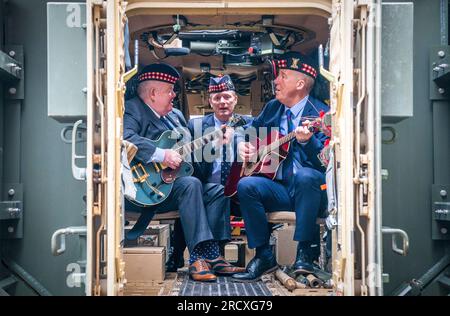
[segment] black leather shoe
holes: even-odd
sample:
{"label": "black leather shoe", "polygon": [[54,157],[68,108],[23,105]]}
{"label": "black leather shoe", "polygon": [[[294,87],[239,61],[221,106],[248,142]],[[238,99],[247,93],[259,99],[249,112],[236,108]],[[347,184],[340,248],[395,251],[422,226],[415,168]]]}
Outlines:
{"label": "black leather shoe", "polygon": [[177,272],[177,269],[185,267],[184,266],[184,260],[183,253],[180,254],[182,255],[172,253],[169,258],[169,259],[166,264],[166,272]]}
{"label": "black leather shoe", "polygon": [[268,273],[275,271],[279,267],[274,256],[270,259],[263,259],[255,257],[247,264],[246,272],[233,274],[231,280],[235,282],[251,282],[260,280],[262,275]]}
{"label": "black leather shoe", "polygon": [[309,274],[314,272],[313,259],[314,261],[314,250],[309,247],[305,248],[298,248],[297,253],[296,260],[294,264],[292,269],[294,274]]}

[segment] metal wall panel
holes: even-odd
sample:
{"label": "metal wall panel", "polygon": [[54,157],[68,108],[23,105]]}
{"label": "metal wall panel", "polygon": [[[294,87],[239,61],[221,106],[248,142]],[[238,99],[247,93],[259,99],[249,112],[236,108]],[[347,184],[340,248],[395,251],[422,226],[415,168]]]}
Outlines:
{"label": "metal wall panel", "polygon": [[[20,181],[23,185],[24,197],[24,239],[5,242],[6,254],[21,266],[53,294],[60,295],[83,295],[83,288],[69,287],[66,282],[68,276],[75,270],[79,254],[79,242],[76,237],[68,236],[66,253],[55,258],[51,253],[50,243],[53,232],[58,229],[69,226],[80,226],[86,224],[81,214],[86,208],[81,196],[86,195],[84,182],[73,180],[71,172],[71,146],[61,140],[60,133],[64,125],[48,117],[47,100],[47,1],[11,0],[8,4],[10,13],[7,17],[6,42],[23,45],[25,58],[26,74],[25,97],[22,102],[20,140],[20,153],[18,157],[5,158],[4,162],[16,160],[20,163]],[[26,287],[18,286],[15,294],[30,294]],[[60,42],[59,46],[70,45],[70,37]],[[14,137],[9,130],[5,130],[5,138]],[[68,65],[67,71],[73,71],[73,66]],[[4,168],[5,172],[9,166],[5,164]]]}
{"label": "metal wall panel", "polygon": [[49,3],[47,6],[47,50],[48,108],[48,115],[61,122],[73,122],[86,117],[86,82],[87,78],[86,71],[86,5],[81,3]]}
{"label": "metal wall panel", "polygon": [[[398,256],[391,251],[390,238],[384,237],[383,250],[383,256],[384,272],[390,274],[390,282],[385,285],[385,294],[387,295],[403,283],[420,276],[433,266],[442,256],[450,244],[432,240],[431,225],[431,187],[434,182],[434,170],[439,165],[434,165],[433,154],[435,147],[433,139],[433,107],[429,95],[429,48],[440,44],[440,0],[431,1],[414,1],[414,53],[413,66],[414,76],[413,89],[414,93],[413,106],[414,116],[391,126],[395,128],[397,134],[396,141],[392,144],[386,144],[382,146],[382,168],[389,170],[389,178],[383,182],[383,225],[401,228],[409,234],[410,240],[410,253],[405,257]],[[438,287],[434,286],[427,291],[428,294],[440,294]],[[449,133],[448,125],[441,133]],[[448,160],[440,162],[448,165]]]}
{"label": "metal wall panel", "polygon": [[413,115],[413,20],[414,8],[413,3],[383,3],[382,8],[382,37],[381,60],[381,102],[383,121],[395,122]]}

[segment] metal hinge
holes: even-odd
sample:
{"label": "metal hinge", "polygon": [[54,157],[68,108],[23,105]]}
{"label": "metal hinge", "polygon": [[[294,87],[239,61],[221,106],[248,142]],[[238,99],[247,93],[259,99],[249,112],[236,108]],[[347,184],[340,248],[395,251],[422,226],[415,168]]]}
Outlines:
{"label": "metal hinge", "polygon": [[0,200],[0,239],[15,239],[23,237],[23,189],[22,184],[18,183],[4,183],[3,186],[5,188],[2,194],[2,200]]}
{"label": "metal hinge", "polygon": [[450,46],[437,46],[431,48],[430,53],[430,99],[435,100],[444,100],[449,99],[450,95]]}

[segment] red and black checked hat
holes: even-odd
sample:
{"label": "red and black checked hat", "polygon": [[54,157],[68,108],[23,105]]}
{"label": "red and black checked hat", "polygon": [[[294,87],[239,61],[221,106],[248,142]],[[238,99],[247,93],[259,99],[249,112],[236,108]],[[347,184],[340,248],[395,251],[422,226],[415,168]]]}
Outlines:
{"label": "red and black checked hat", "polygon": [[289,52],[282,55],[277,59],[273,60],[277,69],[287,69],[297,71],[305,74],[315,79],[317,78],[317,70],[314,66],[313,62],[309,58],[302,54],[298,52]]}
{"label": "red and black checked hat", "polygon": [[172,66],[167,64],[161,63],[155,63],[144,67],[138,77],[139,83],[148,80],[152,80],[166,82],[171,84],[175,84],[180,77],[180,75],[176,69]]}
{"label": "red and black checked hat", "polygon": [[226,76],[212,77],[211,76],[210,80],[208,92],[211,93],[218,93],[226,91],[235,91],[235,87],[229,75],[224,75]]}

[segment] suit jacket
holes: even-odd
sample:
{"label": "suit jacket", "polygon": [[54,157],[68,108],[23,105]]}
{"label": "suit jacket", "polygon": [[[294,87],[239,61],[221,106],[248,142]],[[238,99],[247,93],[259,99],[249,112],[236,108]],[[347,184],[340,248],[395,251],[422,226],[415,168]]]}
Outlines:
{"label": "suit jacket", "polygon": [[[192,136],[195,137],[194,130],[194,126],[201,123],[201,130],[202,136],[205,132],[205,130],[215,127],[214,114],[212,113],[203,117],[191,119],[188,123],[188,127]],[[194,176],[201,180],[202,182],[206,183],[209,177],[211,176],[213,168],[213,162],[208,162],[203,159],[202,161],[193,163],[194,169]],[[236,113],[235,116],[240,117],[245,121],[246,125],[251,123],[251,117],[242,116]],[[237,154],[236,146],[236,142],[234,142],[234,156],[236,159],[236,152]]]}
{"label": "suit jacket", "polygon": [[[155,114],[139,97],[135,97],[125,102],[124,125],[124,139],[136,145],[138,148],[135,158],[143,163],[147,163],[156,150],[156,146],[149,141],[158,139],[163,132],[169,129]],[[177,109],[173,109],[168,115],[173,123],[180,127],[187,127],[186,122],[181,112]]]}
{"label": "suit jacket", "polygon": [[[300,162],[303,167],[308,167],[313,168],[322,172],[326,172],[317,156],[324,147],[324,143],[327,138],[322,132],[317,132],[312,136],[307,144],[300,144],[294,138],[290,145],[294,147],[290,150],[290,154],[294,153],[298,157]],[[286,107],[277,100],[275,99],[268,102],[261,113],[254,119],[250,125],[254,127],[259,132],[259,127],[279,128],[282,116]],[[320,111],[329,112],[329,107],[320,101],[310,96],[309,97],[302,114],[302,117],[318,117]]]}

